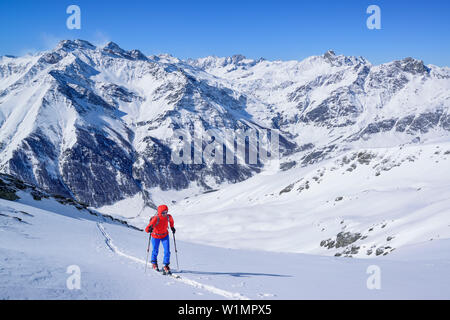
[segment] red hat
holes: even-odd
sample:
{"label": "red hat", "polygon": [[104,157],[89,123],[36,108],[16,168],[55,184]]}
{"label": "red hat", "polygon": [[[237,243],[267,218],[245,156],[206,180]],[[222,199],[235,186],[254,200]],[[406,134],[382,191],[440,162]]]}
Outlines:
{"label": "red hat", "polygon": [[161,212],[168,211],[168,207],[165,205],[160,205],[158,208],[158,214],[160,215],[163,213]]}

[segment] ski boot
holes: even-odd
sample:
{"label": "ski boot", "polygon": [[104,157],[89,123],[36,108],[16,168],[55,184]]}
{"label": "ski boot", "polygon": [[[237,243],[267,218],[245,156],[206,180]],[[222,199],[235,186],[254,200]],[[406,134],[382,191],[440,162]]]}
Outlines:
{"label": "ski boot", "polygon": [[165,265],[162,270],[163,275],[170,275],[172,274],[170,269],[169,266],[170,265]]}
{"label": "ski boot", "polygon": [[156,262],[152,262],[152,269],[159,272],[160,271],[158,267],[158,264]]}

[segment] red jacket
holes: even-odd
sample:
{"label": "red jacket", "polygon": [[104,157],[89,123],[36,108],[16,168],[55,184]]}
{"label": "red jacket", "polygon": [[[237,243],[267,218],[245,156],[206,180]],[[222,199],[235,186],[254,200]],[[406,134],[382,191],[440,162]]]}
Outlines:
{"label": "red jacket", "polygon": [[174,221],[171,215],[167,214],[166,215],[162,215],[163,210],[164,211],[168,211],[168,207],[166,205],[162,205],[158,207],[158,211],[157,215],[153,216],[150,220],[149,224],[145,229],[146,232],[149,233],[149,228],[151,227],[153,228],[152,237],[154,238],[161,239],[165,238],[168,234],[168,226],[170,222],[170,227],[173,228],[174,226]]}

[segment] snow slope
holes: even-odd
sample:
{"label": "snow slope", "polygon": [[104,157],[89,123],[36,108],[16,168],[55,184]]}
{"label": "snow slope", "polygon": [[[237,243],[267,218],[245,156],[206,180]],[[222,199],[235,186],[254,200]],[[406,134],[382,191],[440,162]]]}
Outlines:
{"label": "snow slope", "polygon": [[[350,298],[359,299],[448,299],[450,295],[450,285],[448,277],[450,243],[445,239],[410,248],[398,257],[393,256],[374,260],[345,259],[309,255],[226,249],[179,241],[177,245],[181,272],[177,273],[182,279],[169,278],[151,271],[144,273],[147,238],[147,234],[119,225],[97,220],[48,200],[47,206],[53,206],[53,210],[48,211],[22,203],[34,201],[22,193],[17,194],[26,200],[13,201],[0,200],[0,299],[346,299]],[[381,271],[381,290],[368,290],[366,284],[368,277],[367,268],[371,265],[377,265]],[[81,272],[81,290],[69,290],[66,284],[67,280],[72,274],[67,272],[67,267],[77,265]],[[433,249],[432,254],[417,256],[414,251],[428,250]],[[411,257],[417,258],[413,265],[409,262]],[[172,269],[176,265],[172,257]]]}
{"label": "snow slope", "polygon": [[177,216],[181,239],[212,244],[223,247],[348,256],[363,258],[388,254],[405,246],[431,240],[450,238],[450,170],[450,143],[436,145],[406,146],[396,148],[382,148],[353,152],[314,166],[289,170],[272,176],[257,176],[238,184],[228,186],[218,191],[183,200],[172,206],[172,213]]}

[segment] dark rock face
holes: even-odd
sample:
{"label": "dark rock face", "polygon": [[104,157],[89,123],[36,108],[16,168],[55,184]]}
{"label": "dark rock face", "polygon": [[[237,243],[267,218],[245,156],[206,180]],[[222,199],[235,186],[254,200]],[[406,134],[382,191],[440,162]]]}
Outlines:
{"label": "dark rock face", "polygon": [[376,154],[374,154],[366,152],[359,152],[357,156],[357,160],[360,164],[369,165],[372,159],[374,159],[376,156]]}
{"label": "dark rock face", "polygon": [[430,69],[424,65],[423,61],[421,61],[408,57],[401,61],[396,61],[394,64],[403,71],[416,75],[416,74],[425,75],[429,73]]}
{"label": "dark rock face", "polygon": [[429,130],[434,128],[441,127],[445,130],[450,131],[450,115],[446,115],[443,110],[438,109],[434,112],[423,113],[418,115],[410,115],[398,120],[395,126],[396,131],[402,132],[406,132],[410,134],[425,133],[429,132]]}
{"label": "dark rock face", "polygon": [[404,88],[409,81],[405,74],[401,72],[398,68],[390,68],[384,65],[380,70],[376,71],[372,71],[369,75],[367,79],[367,87],[370,89],[383,89],[392,94],[394,94]]}
{"label": "dark rock face", "polygon": [[336,248],[345,247],[359,240],[362,236],[360,233],[340,232],[336,237]]}
{"label": "dark rock face", "polygon": [[435,112],[429,113],[424,113],[419,115],[415,117],[414,121],[410,124],[409,131],[411,132],[415,132],[426,133],[432,128],[437,126],[442,115],[442,111],[437,110],[439,111]]}
{"label": "dark rock face", "polygon": [[66,51],[72,51],[78,49],[91,49],[91,50],[95,49],[95,45],[94,47],[90,42],[83,40],[78,39],[76,40],[67,40],[61,41],[58,46],[58,47]]}
{"label": "dark rock face", "polygon": [[134,49],[136,50],[127,51],[119,47],[116,43],[112,42],[110,42],[103,48],[103,52],[112,56],[113,57],[119,57],[131,60],[138,60],[147,61],[148,59],[143,53],[138,50]]}
{"label": "dark rock face", "polygon": [[115,141],[107,137],[101,132],[97,132],[93,130],[90,132],[79,129],[77,133],[78,139],[77,143],[70,149],[65,151],[62,157],[62,178],[66,186],[75,195],[77,199],[95,206],[100,206],[104,204],[111,204],[128,196],[132,196],[140,191],[139,185],[133,177],[133,164],[135,155],[132,147],[122,140],[121,146]]}
{"label": "dark rock face", "polygon": [[43,159],[47,159],[51,161],[57,161],[57,155],[55,152],[55,146],[42,134],[37,133],[31,135],[23,141],[22,148],[15,151],[12,158],[9,162],[11,171],[19,178],[30,183],[42,186],[52,193],[58,193],[67,196],[72,196],[72,195],[58,175],[51,171],[51,169],[47,162],[32,163],[31,158]]}
{"label": "dark rock face", "polygon": [[144,100],[143,98],[123,87],[112,83],[110,84],[106,84],[102,87],[104,91],[108,96],[112,98],[110,101],[110,104],[115,104],[114,100],[112,99],[117,99],[123,102],[130,103],[134,101],[138,101],[143,102]]}
{"label": "dark rock face", "polygon": [[0,199],[8,200],[10,201],[14,201],[19,199],[21,198],[16,195],[16,190],[5,185],[1,185],[4,184],[1,180],[0,182]]}
{"label": "dark rock face", "polygon": [[[217,183],[228,181],[235,183],[242,181],[250,177],[255,173],[259,172],[258,167],[250,167],[237,164],[222,165],[216,164],[209,166],[205,164],[175,164],[172,160],[172,150],[158,139],[151,137],[147,137],[147,146],[145,150],[140,156],[138,163],[145,163],[140,166],[135,165],[133,169],[135,178],[142,182],[146,188],[159,187],[163,190],[167,190],[172,189],[179,190],[187,188],[191,182],[201,182],[208,176],[213,177]],[[211,188],[205,184],[202,184],[207,189]]]}
{"label": "dark rock face", "polygon": [[361,135],[368,134],[373,134],[392,130],[397,120],[393,119],[389,119],[391,120],[385,120],[377,123],[373,123],[368,125],[367,128],[362,131]]}
{"label": "dark rock face", "polygon": [[375,134],[394,130],[398,132],[404,132],[413,135],[426,133],[435,128],[441,127],[445,130],[450,130],[450,116],[443,114],[443,111],[438,109],[434,112],[423,113],[416,115],[409,115],[399,119],[389,119],[369,124],[365,129],[349,138],[350,141],[355,141],[360,139],[365,136],[369,136]]}
{"label": "dark rock face", "polygon": [[[300,102],[309,96],[307,95],[316,88],[322,86],[326,86],[334,84],[342,81],[345,72],[337,72],[336,74],[326,75],[320,75],[312,81],[306,84],[299,87],[294,91],[288,94],[288,101],[293,102]],[[303,110],[305,108],[300,108],[300,104],[298,107],[299,110]],[[305,107],[308,105],[304,105]]]}
{"label": "dark rock face", "polygon": [[51,52],[46,54],[40,58],[40,62],[43,62],[49,64],[55,64],[59,62],[63,57],[59,54],[55,52]]}
{"label": "dark rock face", "polygon": [[[328,98],[323,101],[319,106],[308,112],[302,117],[303,121],[308,122],[312,122],[323,125],[334,126],[339,126],[339,124],[336,124],[336,120],[339,119],[339,123],[346,125],[350,125],[355,123],[351,120],[356,118],[362,110],[354,104],[352,100],[348,98],[348,92],[338,91]],[[349,120],[345,122],[341,120]]]}
{"label": "dark rock face", "polygon": [[[353,66],[357,78],[349,85],[347,85],[333,91],[328,98],[323,101],[315,108],[307,111],[301,115],[300,120],[307,123],[312,122],[320,126],[327,126],[328,128],[337,127],[346,127],[355,124],[358,117],[363,111],[363,107],[359,100],[355,98],[355,94],[364,94],[364,87],[370,73],[370,67],[359,63]],[[319,77],[314,81],[303,87],[299,88],[289,96],[292,101],[300,101],[298,107],[301,110],[305,110],[308,106],[310,102],[308,94],[314,88],[321,86],[328,86],[338,83],[343,80],[344,74],[342,71],[326,77]],[[347,61],[342,63],[352,65],[352,63]]]}
{"label": "dark rock face", "polygon": [[[362,238],[362,235],[359,233],[344,232],[340,232],[340,233],[336,235],[336,239],[334,240],[330,239],[321,241],[320,246],[325,247],[329,249],[336,248],[342,248],[346,247]],[[356,249],[351,249],[350,251],[354,251]],[[360,248],[356,247],[354,247],[358,250]]]}
{"label": "dark rock face", "polygon": [[396,131],[400,132],[404,132],[411,124],[414,120],[415,116],[414,115],[410,115],[398,120],[398,121],[395,127]]}
{"label": "dark rock face", "polygon": [[449,114],[442,116],[441,120],[441,124],[444,129],[448,131],[450,131],[450,114]]}
{"label": "dark rock face", "polygon": [[295,161],[289,161],[291,162],[281,163],[280,166],[280,170],[285,171],[286,171],[296,166],[297,164],[297,162]]}
{"label": "dark rock face", "polygon": [[314,149],[310,152],[309,152],[301,159],[304,166],[313,164],[318,162],[326,158],[329,153],[330,153],[338,147],[335,145],[331,145],[324,148],[318,149]]}

